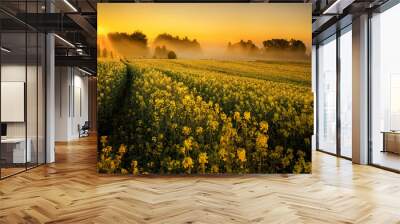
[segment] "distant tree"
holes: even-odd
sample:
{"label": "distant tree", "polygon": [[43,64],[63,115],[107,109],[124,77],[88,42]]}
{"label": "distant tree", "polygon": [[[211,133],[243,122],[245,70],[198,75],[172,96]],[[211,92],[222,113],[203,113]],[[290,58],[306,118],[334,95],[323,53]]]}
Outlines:
{"label": "distant tree", "polygon": [[290,44],[291,50],[299,52],[304,52],[306,51],[306,47],[304,43],[300,40],[291,39],[290,42]]}
{"label": "distant tree", "polygon": [[155,58],[168,58],[168,54],[169,52],[165,46],[159,47],[161,46],[157,46],[155,49],[153,58],[154,57]]}
{"label": "distant tree", "polygon": [[300,40],[292,39],[288,41],[289,40],[283,39],[270,39],[272,40],[267,40],[263,41],[263,45],[266,51],[267,50],[278,51],[287,50],[299,52],[303,53],[306,51],[306,47],[304,43]]}
{"label": "distant tree", "polygon": [[114,52],[110,51],[110,56],[112,60],[114,58],[113,53]]}
{"label": "distant tree", "polygon": [[168,59],[176,59],[177,57],[177,56],[174,51],[169,51],[168,55]]}
{"label": "distant tree", "polygon": [[143,45],[147,46],[148,39],[147,38],[145,34],[140,31],[136,31],[130,35],[130,38],[135,41],[142,43],[143,43]]}
{"label": "distant tree", "polygon": [[227,49],[232,52],[242,53],[246,53],[250,55],[253,55],[258,53],[259,49],[251,40],[246,41],[242,40],[238,41],[240,42],[234,43],[228,42],[228,44]]}
{"label": "distant tree", "polygon": [[100,59],[101,55],[101,50],[99,44],[97,47],[97,57],[99,57]]}
{"label": "distant tree", "polygon": [[197,52],[201,51],[201,47],[199,43],[196,39],[191,40],[186,36],[181,39],[179,36],[171,36],[173,35],[166,33],[162,33],[164,34],[160,34],[155,38],[154,43],[157,44],[161,44],[165,45],[169,48],[171,48],[178,51],[180,50],[187,51]]}
{"label": "distant tree", "polygon": [[[135,31],[132,33],[120,32],[108,33],[108,37],[112,45],[114,50],[120,55],[124,55],[131,58],[148,57],[150,52],[148,45],[148,41],[147,37],[143,32],[139,31]],[[116,56],[114,51],[114,57]]]}
{"label": "distant tree", "polygon": [[259,50],[258,49],[258,47],[250,40],[248,40],[246,44],[246,48],[247,48],[251,51]]}
{"label": "distant tree", "polygon": [[284,39],[273,39],[269,40],[263,41],[263,45],[265,49],[278,50],[285,50],[289,49],[290,44],[289,41],[288,41]]}
{"label": "distant tree", "polygon": [[109,33],[108,36],[112,41],[120,41],[124,40],[134,42],[137,44],[141,45],[143,47],[147,47],[148,41],[147,37],[143,32],[139,31],[136,31],[130,34],[122,32],[120,34],[119,32],[113,33]]}

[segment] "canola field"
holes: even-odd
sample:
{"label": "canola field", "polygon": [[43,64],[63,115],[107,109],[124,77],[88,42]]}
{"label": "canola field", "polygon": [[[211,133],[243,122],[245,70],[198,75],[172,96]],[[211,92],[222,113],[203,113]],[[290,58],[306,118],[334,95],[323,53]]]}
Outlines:
{"label": "canola field", "polygon": [[311,90],[311,63],[299,62],[233,61],[199,60],[138,59],[130,62],[98,61],[98,121],[99,145],[98,170],[103,173],[142,174],[154,173],[159,174],[210,174],[233,173],[237,174],[252,173],[311,173],[311,138],[313,130],[313,96]]}

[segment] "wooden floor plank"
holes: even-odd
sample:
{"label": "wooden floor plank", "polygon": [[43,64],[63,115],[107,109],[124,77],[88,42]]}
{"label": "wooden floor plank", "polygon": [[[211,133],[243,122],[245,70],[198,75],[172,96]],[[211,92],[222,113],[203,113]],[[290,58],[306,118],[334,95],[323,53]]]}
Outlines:
{"label": "wooden floor plank", "polygon": [[96,141],[94,136],[65,144],[56,144],[56,163],[40,167],[0,181],[0,223],[400,223],[400,175],[368,166],[355,165],[348,161],[318,152],[313,152],[313,173],[308,175],[258,175],[211,177],[197,176],[193,177],[141,177],[100,175],[96,173]]}

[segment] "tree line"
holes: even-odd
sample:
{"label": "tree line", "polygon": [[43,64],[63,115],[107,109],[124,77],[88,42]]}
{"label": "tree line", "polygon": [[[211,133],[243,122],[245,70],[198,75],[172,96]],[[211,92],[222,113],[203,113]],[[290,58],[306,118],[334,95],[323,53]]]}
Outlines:
{"label": "tree line", "polygon": [[306,51],[306,47],[303,41],[294,39],[286,40],[288,39],[269,39],[271,40],[266,40],[262,42],[263,46],[262,48],[257,47],[253,42],[252,40],[247,40],[249,41],[240,40],[239,42],[232,44],[230,41],[227,46],[228,50],[244,50],[250,52],[257,52],[261,50],[267,51],[288,51],[305,53]]}
{"label": "tree line", "polygon": [[166,45],[176,50],[192,51],[195,52],[197,51],[201,51],[201,47],[199,43],[196,39],[191,40],[186,36],[182,38],[178,36],[173,36],[167,33],[164,33],[157,36],[154,41],[154,44],[159,45]]}
{"label": "tree line", "polygon": [[[186,36],[182,38],[178,36],[174,36],[168,33],[164,33],[158,35],[153,42],[156,46],[154,50],[153,58],[165,58],[174,59],[178,57],[176,51],[183,52],[197,52],[201,51],[201,47],[199,42],[195,39],[190,39]],[[133,44],[136,48],[139,47],[142,53],[143,52],[147,54],[143,56],[148,56],[149,48],[147,35],[140,31],[136,31],[130,34],[123,32],[108,33],[108,37],[114,44],[121,45],[121,43],[126,43]],[[109,53],[106,48],[98,50],[98,57],[113,57],[111,50]],[[130,46],[125,46],[128,48]]]}
{"label": "tree line", "polygon": [[[295,39],[286,39],[272,38],[274,39],[264,40],[261,47],[259,47],[251,40],[244,41],[244,40],[234,43],[229,42],[227,46],[227,53],[232,54],[243,54],[262,57],[271,54],[284,57],[287,57],[288,54],[295,55],[302,57],[306,56],[306,46],[303,41]],[[186,36],[182,38],[178,36],[174,36],[167,33],[162,33],[156,37],[153,43],[155,46],[152,58],[177,58],[177,54],[194,53],[201,53],[201,44],[195,39],[190,39]],[[143,57],[149,57],[150,51],[148,38],[142,31],[134,31],[133,33],[117,32],[108,34],[108,37],[112,42],[120,45],[117,50],[128,51],[132,52],[133,50]],[[114,57],[113,52],[105,49],[98,49],[98,57]],[[133,44],[135,47],[129,50],[125,43]]]}

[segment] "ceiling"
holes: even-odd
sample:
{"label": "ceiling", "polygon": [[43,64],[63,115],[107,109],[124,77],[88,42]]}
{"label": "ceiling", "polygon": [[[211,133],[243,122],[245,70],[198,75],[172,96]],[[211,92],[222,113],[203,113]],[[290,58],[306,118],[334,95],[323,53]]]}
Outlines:
{"label": "ceiling", "polygon": [[375,9],[387,2],[392,0],[313,0],[313,26],[312,30],[313,34],[313,44],[319,43],[322,40],[333,34],[337,31],[352,23],[352,18],[361,14],[371,12]]}
{"label": "ceiling", "polygon": [[[0,0],[0,18],[2,34],[2,45],[13,50],[7,56],[7,60],[15,62],[19,60],[23,60],[25,55],[29,59],[35,57],[38,50],[34,44],[29,42],[38,42],[35,40],[30,40],[38,34],[36,33],[50,32],[56,34],[55,43],[56,65],[61,65],[78,66],[92,73],[96,73],[96,31],[97,23],[96,0],[46,0],[37,0],[33,1],[11,0]],[[25,36],[26,30],[28,34],[26,39]],[[34,35],[29,34],[31,31]],[[27,46],[25,41],[28,41]]]}

